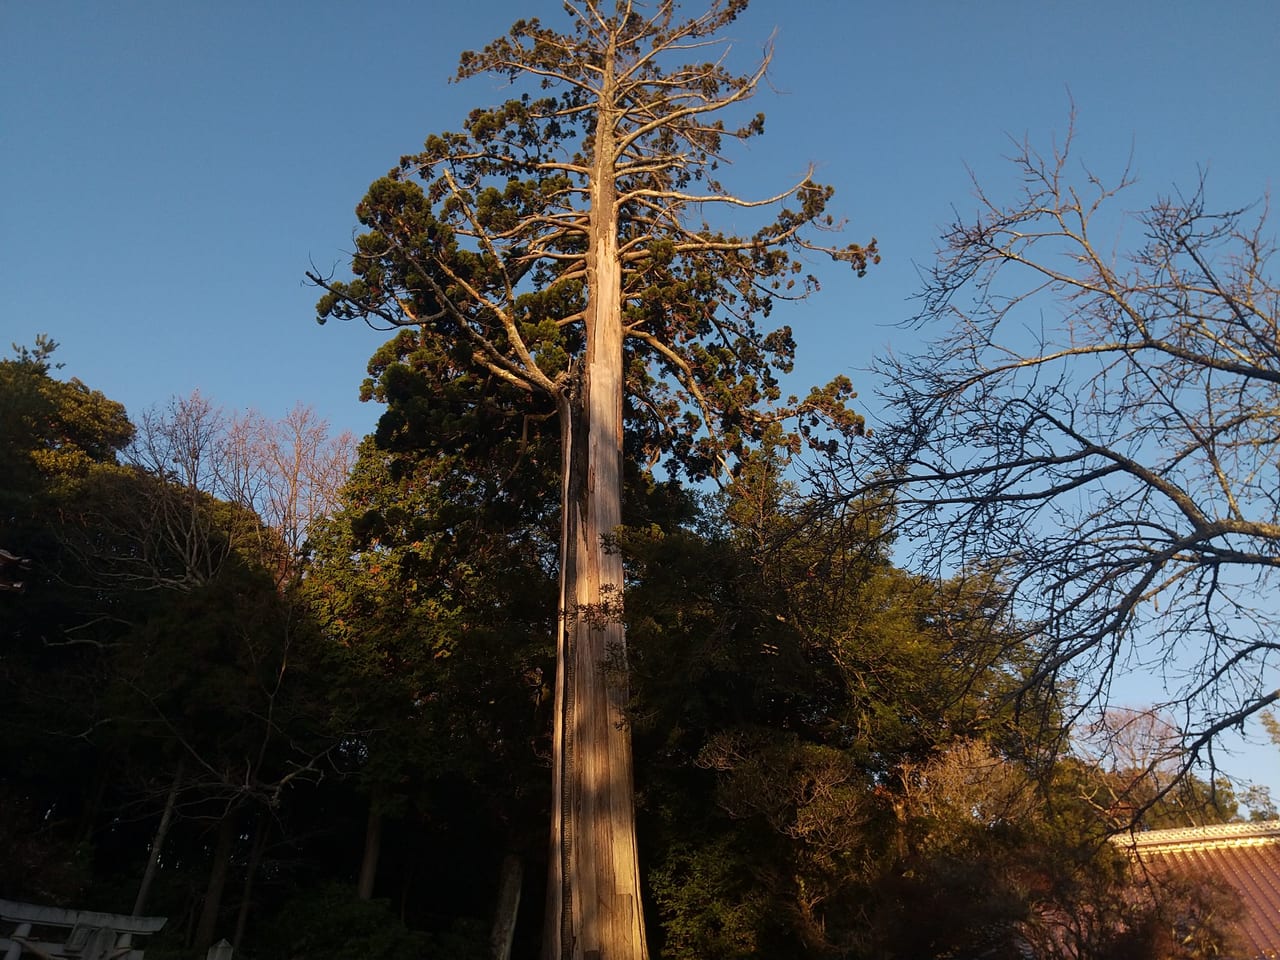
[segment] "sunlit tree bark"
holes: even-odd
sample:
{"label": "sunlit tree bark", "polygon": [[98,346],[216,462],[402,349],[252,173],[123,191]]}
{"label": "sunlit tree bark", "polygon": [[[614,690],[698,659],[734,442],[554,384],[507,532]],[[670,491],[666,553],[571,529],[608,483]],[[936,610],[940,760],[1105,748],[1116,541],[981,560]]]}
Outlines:
{"label": "sunlit tree bark", "polygon": [[[799,413],[853,432],[861,422],[843,406],[851,386],[843,379],[801,401],[782,402],[775,373],[789,369],[794,346],[788,329],[765,333],[755,326],[776,299],[802,297],[817,285],[795,256],[813,250],[864,271],[875,246],[820,247],[807,238],[810,231],[838,226],[825,210],[832,191],[805,177],[773,197],[749,201],[726,190],[716,179],[725,140],[742,140],[762,132],[762,116],[725,126],[765,76],[769,52],[745,75],[725,68],[727,49],[715,36],[746,8],[744,0],[715,0],[701,16],[678,20],[675,3],[565,3],[573,31],[561,34],[534,20],[517,22],[507,36],[462,57],[459,79],[496,73],[528,89],[495,108],[474,110],[461,133],[440,134],[372,187],[357,212],[370,231],[358,239],[351,283],[310,275],[325,291],[319,316],[422,327],[425,349],[463,376],[509,384],[528,394],[530,415],[559,418],[563,448],[561,594],[554,741],[552,852],[544,955],[549,958],[646,956],[635,843],[620,559],[607,542],[620,521],[624,442],[634,443],[636,455],[702,478],[719,471],[772,420]],[[719,208],[761,221],[748,237],[723,233],[708,218]]]}

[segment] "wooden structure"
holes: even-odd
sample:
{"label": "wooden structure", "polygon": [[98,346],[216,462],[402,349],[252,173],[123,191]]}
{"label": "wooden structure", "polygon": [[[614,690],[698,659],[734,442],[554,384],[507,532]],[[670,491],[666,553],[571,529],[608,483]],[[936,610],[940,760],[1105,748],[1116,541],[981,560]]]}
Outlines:
{"label": "wooden structure", "polygon": [[25,587],[26,580],[31,571],[32,563],[29,558],[18,556],[0,547],[0,590],[18,592],[22,591]]}
{"label": "wooden structure", "polygon": [[156,933],[165,925],[167,918],[130,916],[44,906],[0,899],[0,956],[5,960],[33,957],[43,960],[143,960],[143,951],[135,945],[135,939]]}
{"label": "wooden structure", "polygon": [[1149,831],[1116,838],[1118,842],[1128,846],[1141,861],[1151,866],[1170,865],[1191,876],[1215,876],[1227,882],[1238,892],[1245,911],[1240,930],[1251,952],[1238,960],[1270,960],[1280,957],[1280,820]]}

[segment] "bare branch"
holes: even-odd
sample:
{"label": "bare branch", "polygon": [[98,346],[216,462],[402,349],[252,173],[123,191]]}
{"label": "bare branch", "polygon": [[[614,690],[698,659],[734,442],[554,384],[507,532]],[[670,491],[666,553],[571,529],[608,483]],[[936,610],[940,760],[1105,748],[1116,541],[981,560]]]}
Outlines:
{"label": "bare branch", "polygon": [[[920,356],[886,359],[879,366],[897,422],[878,431],[874,462],[848,463],[853,471],[879,471],[870,484],[895,491],[903,529],[916,539],[920,558],[947,568],[992,564],[1012,591],[1026,633],[1042,650],[1037,678],[1072,677],[1081,702],[1106,702],[1112,679],[1130,669],[1153,670],[1166,681],[1166,700],[1192,720],[1185,742],[1193,753],[1210,750],[1214,737],[1275,699],[1264,678],[1280,655],[1280,613],[1273,601],[1280,560],[1280,490],[1274,466],[1280,456],[1280,327],[1276,326],[1280,292],[1267,267],[1273,247],[1263,218],[1246,223],[1246,212],[1207,213],[1202,182],[1186,200],[1159,199],[1137,215],[1118,209],[1119,194],[1132,186],[1127,170],[1113,187],[1091,173],[1076,187],[1068,176],[1070,139],[1047,157],[1022,144],[1014,161],[1027,187],[1014,204],[1000,205],[978,187],[977,219],[952,226],[924,292],[919,321],[949,325]],[[1097,231],[1141,237],[1120,255],[1104,254],[1092,238]]]}

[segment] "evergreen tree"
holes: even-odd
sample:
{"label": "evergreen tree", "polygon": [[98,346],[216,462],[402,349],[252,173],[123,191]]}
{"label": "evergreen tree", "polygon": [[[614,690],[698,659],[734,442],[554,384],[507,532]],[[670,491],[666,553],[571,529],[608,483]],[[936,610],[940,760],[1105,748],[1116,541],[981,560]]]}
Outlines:
{"label": "evergreen tree", "polygon": [[824,514],[785,481],[787,458],[767,448],[747,458],[724,500],[713,499],[678,522],[626,530],[619,539],[634,585],[628,608],[636,695],[632,710],[646,830],[654,865],[651,875],[666,957],[828,956],[933,956],[981,938],[1000,923],[1008,937],[1021,902],[1009,894],[1017,878],[1003,867],[1032,849],[1023,838],[988,828],[961,799],[929,810],[915,798],[938,770],[981,756],[974,770],[995,782],[984,803],[1002,825],[1035,808],[1036,774],[1054,740],[1016,714],[1009,700],[1021,665],[991,612],[994,584],[976,577],[940,584],[896,569],[889,560],[888,505],[869,501],[856,509]]}
{"label": "evergreen tree", "polygon": [[[517,801],[530,795],[546,800],[541,761],[549,749],[535,719],[549,681],[554,592],[546,552],[554,549],[553,526],[517,516],[527,486],[513,485],[508,500],[450,455],[408,456],[380,448],[372,437],[366,439],[336,515],[316,532],[314,561],[303,587],[323,636],[332,729],[344,739],[339,768],[359,781],[370,807],[359,894],[367,900],[375,890],[384,816],[407,810],[434,816],[448,807],[448,792],[466,782],[479,823],[473,829],[524,855],[529,852],[529,813],[543,804]],[[488,863],[476,849],[474,863]],[[455,873],[450,885],[466,883]]]}
{"label": "evergreen tree", "polygon": [[0,844],[12,852],[0,866],[0,894],[63,902],[88,885],[91,865],[86,846],[79,843],[86,788],[99,761],[87,737],[96,727],[104,661],[94,631],[77,636],[86,642],[68,644],[66,631],[94,621],[94,596],[69,586],[75,580],[76,560],[58,534],[64,514],[74,514],[81,489],[96,471],[115,469],[118,455],[134,433],[123,406],[75,379],[58,380],[53,356],[58,344],[41,335],[33,347],[15,347],[15,356],[0,360],[0,548],[27,560],[20,570],[21,592],[0,590],[0,804],[9,813],[0,825]]}
{"label": "evergreen tree", "polygon": [[[561,34],[534,20],[516,22],[509,35],[462,57],[458,79],[494,73],[531,88],[496,107],[475,110],[460,133],[439,134],[372,187],[357,212],[369,232],[358,239],[350,283],[312,275],[326,289],[319,315],[419,327],[424,350],[444,381],[467,379],[526,396],[525,416],[557,420],[561,446],[560,606],[554,732],[552,848],[544,956],[640,958],[646,955],[634,834],[630,743],[622,712],[628,699],[621,560],[606,541],[622,521],[624,420],[642,451],[698,478],[722,468],[774,418],[789,413],[830,417],[842,430],[856,430],[860,422],[844,408],[850,386],[844,379],[767,415],[759,407],[781,400],[775,372],[789,369],[794,346],[788,329],[764,332],[756,324],[777,299],[803,296],[817,285],[797,257],[803,251],[819,251],[864,272],[875,245],[820,246],[810,233],[837,225],[826,210],[832,191],[806,178],[768,199],[741,198],[720,185],[717,172],[726,142],[762,133],[761,115],[727,126],[766,75],[769,53],[748,73],[734,74],[717,58],[685,65],[684,56],[717,45],[716,35],[746,9],[744,0],[713,0],[705,13],[682,20],[669,0],[645,8],[631,1],[566,3],[573,30]],[[702,218],[717,210],[774,212],[754,232],[739,237]]]}

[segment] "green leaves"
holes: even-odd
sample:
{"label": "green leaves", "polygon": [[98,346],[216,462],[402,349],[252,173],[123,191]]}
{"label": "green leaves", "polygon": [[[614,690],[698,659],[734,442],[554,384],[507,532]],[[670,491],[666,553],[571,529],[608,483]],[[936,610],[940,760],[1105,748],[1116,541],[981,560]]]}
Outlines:
{"label": "green leaves", "polygon": [[[311,275],[324,290],[317,315],[420,328],[461,371],[479,370],[535,396],[554,397],[570,390],[585,348],[590,228],[614,233],[621,275],[620,290],[598,290],[624,317],[629,422],[647,459],[697,479],[719,470],[760,438],[760,426],[797,413],[778,404],[777,375],[790,371],[796,347],[790,331],[759,328],[777,300],[804,297],[818,288],[798,255],[815,251],[862,273],[879,257],[874,243],[823,247],[807,235],[839,227],[828,211],[834,191],[806,177],[764,202],[732,195],[711,174],[725,159],[727,142],[762,134],[765,118],[758,112],[730,131],[723,120],[753,95],[771,54],[750,73],[734,74],[718,59],[682,64],[686,50],[708,43],[746,7],[742,2],[712,2],[702,14],[680,21],[673,4],[646,11],[593,3],[569,8],[572,30],[561,33],[537,20],[517,21],[507,36],[461,58],[458,80],[495,72],[527,87],[497,105],[472,110],[459,132],[430,135],[419,154],[403,157],[397,171],[373,184],[357,211],[368,232],[359,239],[350,282]],[[811,424],[818,417],[837,435],[856,433],[857,419],[840,406],[852,391],[829,390],[804,409]],[[717,211],[759,222],[742,236],[721,231]],[[618,194],[607,210],[592,208],[596,189],[607,183]]]}

